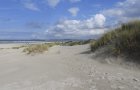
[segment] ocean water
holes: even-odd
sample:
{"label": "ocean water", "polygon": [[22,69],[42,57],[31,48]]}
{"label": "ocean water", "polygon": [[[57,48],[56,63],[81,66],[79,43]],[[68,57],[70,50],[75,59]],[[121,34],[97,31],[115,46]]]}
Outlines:
{"label": "ocean water", "polygon": [[18,44],[16,43],[21,44],[19,43],[23,44],[21,43],[25,44],[29,44],[40,43],[50,43],[47,41],[0,41],[0,44]]}

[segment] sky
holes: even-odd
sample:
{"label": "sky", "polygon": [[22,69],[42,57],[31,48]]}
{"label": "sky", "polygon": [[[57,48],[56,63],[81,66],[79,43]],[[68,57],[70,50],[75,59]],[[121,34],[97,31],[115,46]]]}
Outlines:
{"label": "sky", "polygon": [[140,0],[0,0],[0,39],[86,39],[97,38],[107,31],[113,28],[115,28],[121,24],[129,21],[134,20],[140,19]]}

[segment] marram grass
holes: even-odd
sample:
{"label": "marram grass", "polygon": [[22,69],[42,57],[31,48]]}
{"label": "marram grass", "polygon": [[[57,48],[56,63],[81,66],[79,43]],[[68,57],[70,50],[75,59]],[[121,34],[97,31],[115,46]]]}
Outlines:
{"label": "marram grass", "polygon": [[107,34],[105,34],[99,39],[95,42],[91,44],[91,51],[95,51],[99,48],[104,46],[108,46],[112,48],[111,51],[112,52],[116,54],[122,54],[126,53],[131,55],[132,54],[136,54],[140,55],[140,21],[133,21],[122,25],[121,27],[106,33]]}
{"label": "marram grass", "polygon": [[[82,45],[90,43],[90,40],[86,40],[84,41],[74,41],[62,42],[58,42],[48,43],[38,44],[34,44],[26,46],[24,46],[23,52],[27,53],[28,54],[35,54],[42,53],[46,51],[48,51],[49,48],[56,45],[65,46],[69,46]],[[20,47],[13,47],[13,49],[18,49],[22,47]]]}
{"label": "marram grass", "polygon": [[42,44],[36,44],[30,45],[25,47],[23,51],[24,52],[28,54],[31,54],[42,53],[46,51],[51,47],[55,45],[57,45],[57,43],[46,43]]}

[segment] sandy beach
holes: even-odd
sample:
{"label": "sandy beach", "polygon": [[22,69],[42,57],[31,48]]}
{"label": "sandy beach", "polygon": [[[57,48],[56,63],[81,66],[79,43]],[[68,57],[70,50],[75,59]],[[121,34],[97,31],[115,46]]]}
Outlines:
{"label": "sandy beach", "polygon": [[135,69],[129,69],[122,67],[119,65],[109,64],[105,63],[101,63],[96,60],[92,57],[94,53],[89,53],[90,47],[89,49],[89,45],[69,46],[56,46],[52,47],[46,52],[42,54],[32,55],[26,55],[26,54],[22,52],[23,48],[17,49],[12,49],[12,47],[19,46],[21,45],[19,44],[1,44],[0,47],[0,90],[140,90],[140,71]]}

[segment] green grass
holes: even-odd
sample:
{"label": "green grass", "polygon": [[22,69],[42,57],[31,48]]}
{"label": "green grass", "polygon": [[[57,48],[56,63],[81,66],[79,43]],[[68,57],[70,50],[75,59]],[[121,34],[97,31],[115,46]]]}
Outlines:
{"label": "green grass", "polygon": [[122,25],[121,27],[106,33],[107,34],[105,34],[95,42],[91,44],[91,51],[95,51],[99,48],[103,47],[104,46],[109,46],[107,47],[111,48],[111,52],[113,52],[113,53],[118,55],[122,54],[126,54],[131,55],[137,54],[137,56],[140,55],[140,21],[133,21]]}

